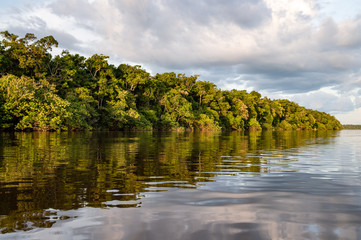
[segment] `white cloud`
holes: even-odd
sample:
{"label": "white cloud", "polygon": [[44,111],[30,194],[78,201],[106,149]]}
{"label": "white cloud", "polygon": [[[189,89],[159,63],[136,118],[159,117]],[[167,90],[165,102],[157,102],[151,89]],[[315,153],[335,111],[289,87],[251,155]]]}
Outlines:
{"label": "white cloud", "polygon": [[361,107],[359,108],[358,108],[348,112],[336,114],[335,117],[343,124],[361,124]]}

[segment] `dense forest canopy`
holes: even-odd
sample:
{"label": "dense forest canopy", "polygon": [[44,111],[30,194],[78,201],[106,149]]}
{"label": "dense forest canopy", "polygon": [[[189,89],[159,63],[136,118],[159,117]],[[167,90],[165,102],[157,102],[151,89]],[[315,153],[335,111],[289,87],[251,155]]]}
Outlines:
{"label": "dense forest canopy", "polygon": [[51,35],[38,40],[33,34],[28,33],[22,38],[6,31],[1,33],[2,39],[0,43],[0,130],[87,130],[98,129],[121,130],[224,130],[299,129],[341,129],[342,125],[336,118],[326,113],[308,109],[288,100],[271,100],[255,91],[236,90],[222,91],[211,82],[197,80],[197,76],[188,76],[174,72],[151,75],[139,66],[124,64],[117,66],[108,63],[107,56],[96,54],[88,58],[65,51],[54,57],[49,52],[53,47],[57,47],[58,43]]}

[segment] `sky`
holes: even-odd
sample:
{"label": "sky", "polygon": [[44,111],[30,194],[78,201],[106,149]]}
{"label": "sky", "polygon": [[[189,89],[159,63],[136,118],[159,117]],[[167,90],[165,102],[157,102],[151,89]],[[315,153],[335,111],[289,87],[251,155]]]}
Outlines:
{"label": "sky", "polygon": [[254,90],[272,99],[281,99],[286,98],[308,108],[326,112],[336,116],[344,124],[361,124],[361,6],[357,0],[165,0],[0,0],[0,31],[6,30],[22,37],[27,33],[33,33],[40,38],[51,34],[59,43],[59,47],[53,54],[59,54],[62,48],[88,57],[94,54],[103,54],[110,57],[109,61],[116,65],[121,63],[138,64],[152,74],[167,72],[184,73],[188,75],[200,75],[199,79],[214,82],[221,90],[236,89],[250,91]]}

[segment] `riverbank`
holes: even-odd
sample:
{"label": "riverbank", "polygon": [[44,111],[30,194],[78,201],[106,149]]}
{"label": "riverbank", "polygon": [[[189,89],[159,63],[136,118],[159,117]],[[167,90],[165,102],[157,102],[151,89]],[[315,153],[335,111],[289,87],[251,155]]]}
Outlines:
{"label": "riverbank", "polygon": [[345,125],[342,125],[344,129],[361,129],[361,125],[347,124],[343,124]]}

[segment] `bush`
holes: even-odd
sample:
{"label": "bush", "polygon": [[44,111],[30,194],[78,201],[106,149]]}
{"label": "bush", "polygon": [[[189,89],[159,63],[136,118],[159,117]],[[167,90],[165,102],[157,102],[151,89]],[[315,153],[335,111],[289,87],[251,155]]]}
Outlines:
{"label": "bush", "polygon": [[251,118],[248,125],[249,125],[249,131],[257,131],[262,130],[262,128],[258,121],[254,118]]}
{"label": "bush", "polygon": [[277,126],[277,129],[280,130],[291,130],[293,129],[292,125],[285,120],[281,121]]}

